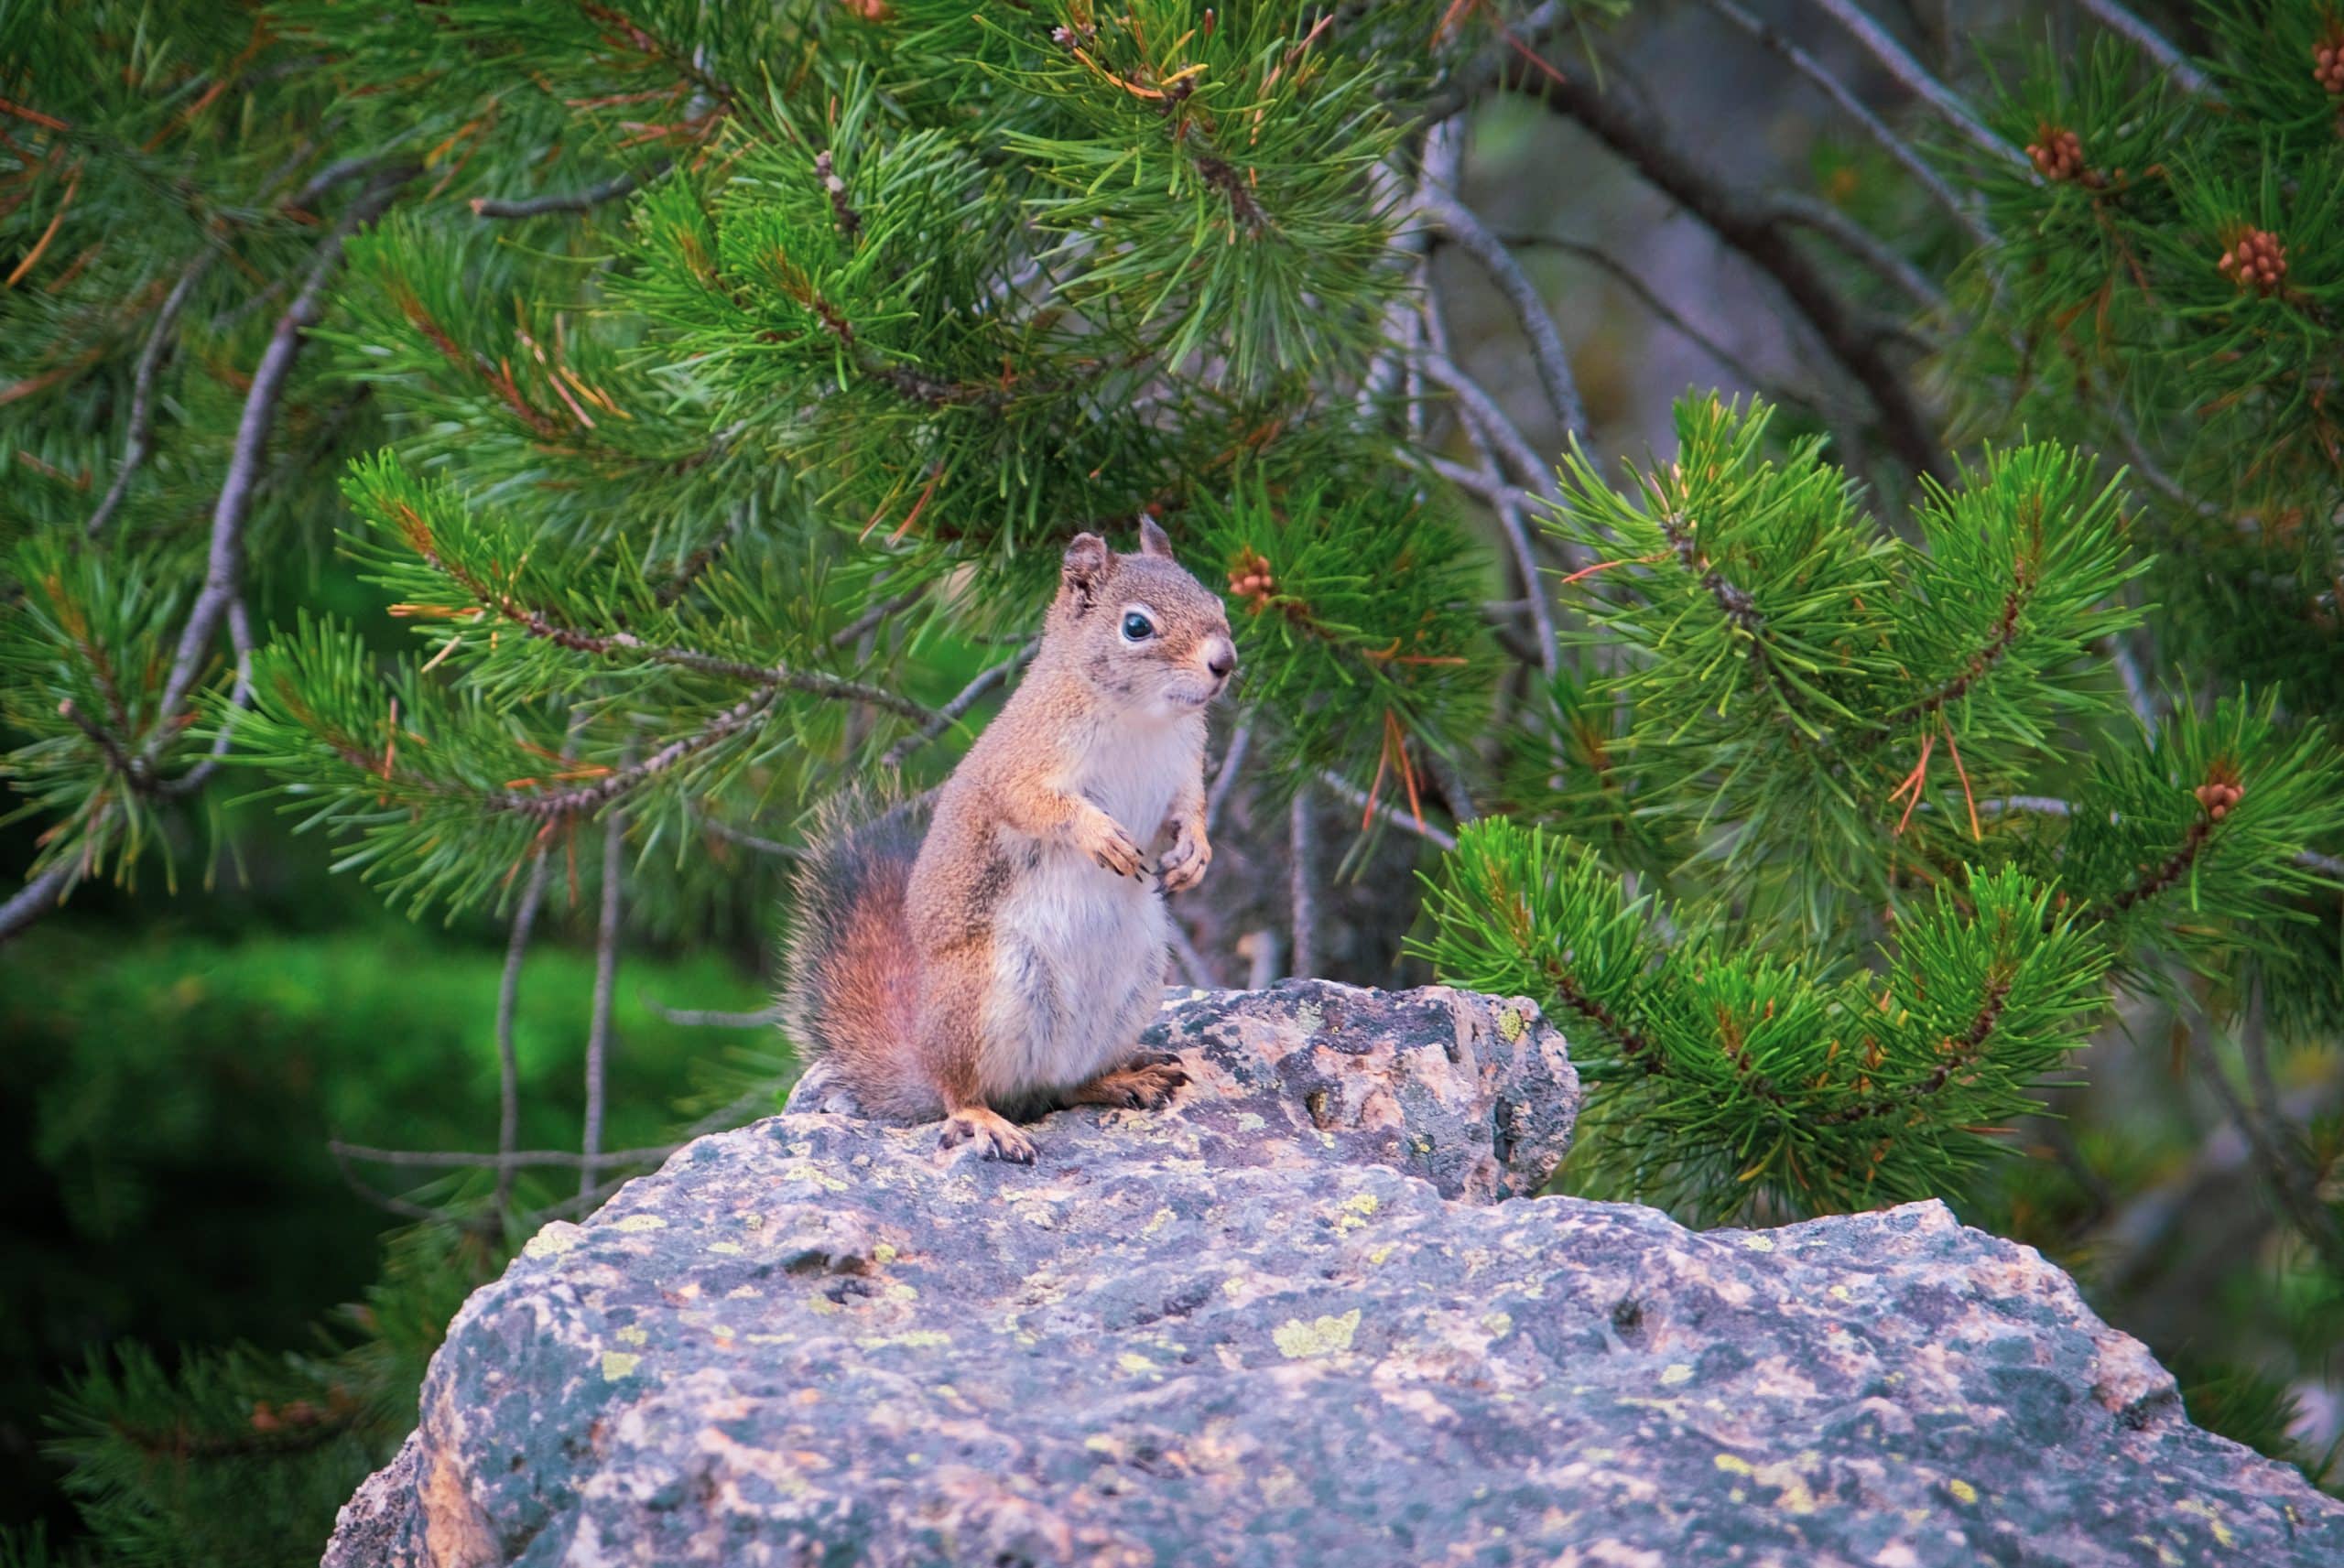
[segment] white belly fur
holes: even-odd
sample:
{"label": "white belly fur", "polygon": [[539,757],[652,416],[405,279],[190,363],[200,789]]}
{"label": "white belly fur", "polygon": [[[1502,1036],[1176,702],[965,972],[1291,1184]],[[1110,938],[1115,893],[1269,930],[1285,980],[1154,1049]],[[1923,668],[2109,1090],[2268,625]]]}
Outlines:
{"label": "white belly fur", "polygon": [[[1138,880],[1115,875],[1071,846],[1047,843],[1033,871],[1021,877],[995,913],[995,989],[987,1025],[989,1092],[1073,1087],[1116,1065],[1134,1046],[1139,1022],[1152,1015],[1163,979],[1167,937],[1167,914],[1152,874]],[[1117,821],[1151,858],[1160,851],[1156,834],[1186,770],[1201,767],[1201,719],[1134,728],[1091,747],[1091,765],[1074,786]]]}

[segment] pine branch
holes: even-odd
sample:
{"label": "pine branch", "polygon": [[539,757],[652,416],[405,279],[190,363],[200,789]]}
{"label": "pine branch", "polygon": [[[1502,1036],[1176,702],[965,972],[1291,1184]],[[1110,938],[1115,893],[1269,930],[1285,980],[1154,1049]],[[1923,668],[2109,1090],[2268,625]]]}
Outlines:
{"label": "pine branch", "polygon": [[1973,652],[1956,675],[1936,690],[1891,712],[1883,722],[1884,728],[1896,729],[1914,719],[1932,714],[1961,698],[1980,678],[1992,669],[2007,654],[2017,636],[2020,619],[2025,608],[2032,575],[2025,561],[2020,563],[2013,586],[2008,590],[1997,621],[1984,645]]}
{"label": "pine branch", "polygon": [[[512,814],[551,824],[590,814],[751,725],[776,703],[780,687],[776,685],[756,693],[718,714],[700,730],[671,741],[642,760],[616,769],[591,784],[574,789],[540,794],[502,791],[486,794],[479,802],[484,810]],[[371,770],[373,758],[360,759]]]}

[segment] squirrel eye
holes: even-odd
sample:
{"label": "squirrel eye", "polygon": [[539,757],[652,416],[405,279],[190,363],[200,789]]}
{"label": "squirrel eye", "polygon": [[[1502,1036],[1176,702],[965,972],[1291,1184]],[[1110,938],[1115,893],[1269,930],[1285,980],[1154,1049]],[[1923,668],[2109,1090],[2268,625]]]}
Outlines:
{"label": "squirrel eye", "polygon": [[1152,622],[1145,615],[1137,611],[1127,612],[1123,621],[1120,632],[1125,641],[1133,643],[1142,642],[1154,635],[1156,629]]}

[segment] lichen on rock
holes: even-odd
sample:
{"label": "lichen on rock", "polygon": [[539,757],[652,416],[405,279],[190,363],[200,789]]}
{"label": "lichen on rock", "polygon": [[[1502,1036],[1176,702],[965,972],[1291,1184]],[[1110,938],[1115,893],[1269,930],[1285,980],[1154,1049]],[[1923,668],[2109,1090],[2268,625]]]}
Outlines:
{"label": "lichen on rock", "polygon": [[1308,982],[1264,992],[1176,995],[1147,1043],[1180,1053],[1195,1082],[1167,1112],[1061,1112],[1038,1125],[1034,1168],[937,1155],[934,1130],[863,1122],[817,1079],[780,1116],[689,1145],[581,1227],[551,1227],[461,1312],[428,1377],[418,1433],[343,1510],[328,1568],[503,1563],[2330,1563],[2344,1561],[2344,1509],[2284,1468],[2187,1424],[2171,1378],[2034,1251],[1963,1228],[1936,1203],[1759,1232],[1691,1232],[1641,1206],[1530,1196],[1567,1149],[1579,1092],[1560,1038],[1528,1004],[1438,989],[1389,994]]}

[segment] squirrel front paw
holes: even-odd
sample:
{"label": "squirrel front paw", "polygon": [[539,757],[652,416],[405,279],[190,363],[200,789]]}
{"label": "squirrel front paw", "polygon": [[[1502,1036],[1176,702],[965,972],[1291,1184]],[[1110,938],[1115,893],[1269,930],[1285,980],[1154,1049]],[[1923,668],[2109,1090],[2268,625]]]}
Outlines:
{"label": "squirrel front paw", "polygon": [[1032,1165],[1036,1152],[1030,1138],[999,1114],[982,1107],[971,1107],[949,1115],[944,1123],[937,1144],[939,1151],[950,1151],[974,1140],[981,1157]]}
{"label": "squirrel front paw", "polygon": [[1113,817],[1093,807],[1074,825],[1077,846],[1104,868],[1120,876],[1138,877],[1142,870],[1142,850]]}
{"label": "squirrel front paw", "polygon": [[1199,884],[1211,860],[1213,852],[1201,818],[1182,821],[1177,827],[1174,843],[1162,857],[1157,867],[1163,889],[1167,892],[1178,892]]}

